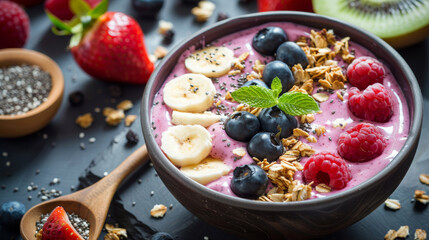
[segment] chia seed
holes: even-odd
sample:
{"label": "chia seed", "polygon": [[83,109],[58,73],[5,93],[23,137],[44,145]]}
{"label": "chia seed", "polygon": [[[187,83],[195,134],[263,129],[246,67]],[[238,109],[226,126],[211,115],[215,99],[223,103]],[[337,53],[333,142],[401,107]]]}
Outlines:
{"label": "chia seed", "polygon": [[[89,238],[90,223],[86,220],[82,218],[80,218],[77,214],[73,213],[67,213],[67,215],[72,225],[81,236],[86,240],[90,239]],[[47,221],[49,217],[49,213],[47,214],[43,214],[40,216],[40,220],[36,222],[36,235],[42,228],[43,230],[43,226]]]}
{"label": "chia seed", "polygon": [[25,65],[14,65],[12,66],[0,68],[0,115],[21,115],[37,107],[47,100],[47,99],[52,87],[52,83],[50,74],[44,71],[37,66]]}

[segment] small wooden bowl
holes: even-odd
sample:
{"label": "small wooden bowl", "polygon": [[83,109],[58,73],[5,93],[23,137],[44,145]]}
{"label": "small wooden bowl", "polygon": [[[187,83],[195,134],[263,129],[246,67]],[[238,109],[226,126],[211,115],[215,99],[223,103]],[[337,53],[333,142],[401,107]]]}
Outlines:
{"label": "small wooden bowl", "polygon": [[60,68],[51,58],[41,53],[27,49],[12,48],[0,50],[0,67],[25,64],[36,65],[46,72],[50,73],[52,81],[52,87],[47,100],[36,108],[21,115],[0,115],[0,138],[14,138],[24,136],[33,133],[47,125],[54,116],[61,104],[64,90],[64,79]]}

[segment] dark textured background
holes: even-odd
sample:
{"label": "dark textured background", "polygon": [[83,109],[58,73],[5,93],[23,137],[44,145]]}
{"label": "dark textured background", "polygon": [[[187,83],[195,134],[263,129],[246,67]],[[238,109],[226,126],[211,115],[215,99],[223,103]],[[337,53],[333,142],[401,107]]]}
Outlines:
{"label": "dark textured background", "polygon": [[[26,47],[46,54],[55,60],[61,67],[65,80],[65,94],[64,101],[57,115],[49,125],[35,134],[17,139],[0,139],[0,186],[5,185],[6,189],[0,189],[0,203],[13,200],[21,201],[29,208],[41,201],[37,196],[38,190],[27,192],[27,187],[32,181],[40,188],[57,189],[66,194],[71,192],[71,186],[85,186],[95,181],[106,172],[110,171],[137,147],[126,145],[125,134],[128,129],[122,124],[117,127],[111,127],[105,124],[102,115],[93,111],[95,107],[103,108],[117,105],[109,95],[109,89],[113,84],[94,80],[79,69],[67,49],[68,37],[59,37],[52,34],[50,30],[51,25],[43,11],[43,5],[27,8],[31,21],[31,35]],[[190,213],[174,199],[149,164],[138,170],[125,181],[119,189],[110,209],[110,216],[107,223],[116,223],[128,229],[130,239],[139,239],[148,238],[154,231],[166,231],[178,239],[203,239],[206,235],[210,239],[237,239],[237,238],[208,225]],[[401,201],[402,207],[398,212],[390,211],[381,206],[364,219],[345,229],[322,239],[383,239],[384,234],[390,229],[397,229],[402,225],[410,225],[411,240],[416,228],[422,228],[429,232],[429,208],[412,202],[414,190],[419,189],[429,192],[429,186],[421,184],[418,180],[419,173],[429,173],[429,152],[427,136],[429,125],[429,118],[425,117],[422,135],[415,159],[408,173],[401,184],[391,197]],[[124,12],[136,18],[141,25],[145,35],[146,48],[152,53],[156,47],[161,44],[162,38],[157,32],[157,21],[161,19],[173,22],[176,35],[172,44],[165,47],[169,48],[180,42],[194,32],[216,21],[217,13],[223,12],[232,17],[256,11],[256,1],[242,5],[236,0],[217,0],[215,13],[207,23],[196,23],[190,12],[192,5],[184,5],[178,0],[167,0],[157,19],[141,19],[132,9],[130,0],[111,1],[109,10]],[[429,38],[426,41],[399,51],[414,71],[425,97],[425,115],[429,115]],[[119,85],[124,93],[116,100],[131,99],[135,105],[129,112],[139,115],[139,103],[145,86]],[[84,130],[74,124],[76,116],[91,111],[95,119],[93,126]],[[82,107],[71,107],[66,98],[71,91],[80,90],[85,94],[86,100]],[[151,218],[149,212],[153,205],[161,203],[172,207],[162,219]],[[0,229],[0,239],[21,239],[16,233]],[[140,135],[140,143],[143,142],[140,125],[136,121],[131,128]],[[56,185],[48,185],[56,177],[62,181]],[[79,146],[81,142],[85,143],[87,149],[81,150]],[[96,143],[87,142],[90,137],[96,137]],[[80,132],[86,133],[83,139],[78,138]],[[8,152],[8,157],[1,156],[2,152]],[[12,192],[15,187],[19,188],[19,192]],[[6,167],[7,160],[11,163],[10,167]],[[43,140],[43,134],[47,134],[48,138]],[[40,169],[40,174],[36,175],[36,169]],[[28,200],[28,196],[32,196],[32,200]],[[143,180],[140,185],[138,179]]]}

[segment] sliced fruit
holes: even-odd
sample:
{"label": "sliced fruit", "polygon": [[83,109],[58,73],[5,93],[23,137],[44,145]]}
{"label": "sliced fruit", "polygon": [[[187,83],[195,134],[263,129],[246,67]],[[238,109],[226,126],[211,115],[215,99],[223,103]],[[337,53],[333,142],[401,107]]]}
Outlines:
{"label": "sliced fruit", "polygon": [[62,206],[57,206],[51,213],[43,227],[42,240],[84,240],[76,230],[70,222],[66,212]]}
{"label": "sliced fruit", "polygon": [[180,171],[187,176],[192,179],[199,183],[204,185],[209,183],[219,178],[224,175],[228,174],[231,169],[221,160],[209,157],[197,164],[184,167],[181,168]]}
{"label": "sliced fruit", "polygon": [[200,74],[184,74],[172,80],[165,85],[163,92],[163,97],[165,104],[174,110],[186,112],[202,113],[212,106],[216,92],[215,87],[210,79]]}
{"label": "sliced fruit", "polygon": [[429,1],[387,0],[321,0],[313,0],[313,6],[316,13],[337,18],[354,24],[371,32],[383,39],[395,48],[400,48],[414,44],[426,38],[429,34]]}
{"label": "sliced fruit", "polygon": [[172,123],[176,125],[200,125],[204,127],[208,127],[213,124],[220,121],[221,116],[211,112],[197,113],[182,112],[178,111],[174,111],[172,112],[172,116],[171,123]]}
{"label": "sliced fruit", "polygon": [[226,47],[211,46],[194,52],[193,54],[186,58],[185,63],[185,67],[190,71],[194,73],[199,73],[204,75],[208,77],[218,77],[222,76],[226,74],[230,71],[232,64],[234,60],[234,52]]}
{"label": "sliced fruit", "polygon": [[173,164],[181,167],[199,163],[208,156],[212,148],[212,141],[211,136],[207,129],[199,125],[180,125],[169,127],[166,131],[162,133],[161,144],[161,148]]}

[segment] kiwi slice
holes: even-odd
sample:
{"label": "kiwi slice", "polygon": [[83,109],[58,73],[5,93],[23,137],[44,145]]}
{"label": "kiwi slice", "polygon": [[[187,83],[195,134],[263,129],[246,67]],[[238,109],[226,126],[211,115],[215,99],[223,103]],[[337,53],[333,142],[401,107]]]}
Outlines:
{"label": "kiwi slice", "polygon": [[411,45],[422,40],[429,35],[429,0],[312,0],[313,7],[316,13],[340,19],[363,28],[373,33],[383,39],[395,48],[400,48]]}

